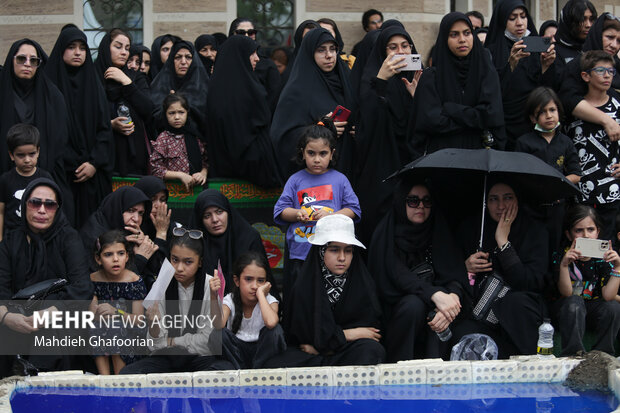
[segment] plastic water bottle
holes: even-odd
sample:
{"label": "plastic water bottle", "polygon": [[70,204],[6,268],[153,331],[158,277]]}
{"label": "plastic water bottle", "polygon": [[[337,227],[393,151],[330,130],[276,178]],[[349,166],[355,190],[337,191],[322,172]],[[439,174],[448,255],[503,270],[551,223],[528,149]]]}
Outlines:
{"label": "plastic water bottle", "polygon": [[549,358],[553,357],[553,350],[554,346],[553,341],[554,329],[551,324],[549,319],[544,319],[542,324],[540,325],[539,329],[537,349],[537,353],[540,358]]}
{"label": "plastic water bottle", "polygon": [[[440,341],[445,342],[449,340],[452,336],[452,334],[450,329],[449,327],[444,330],[440,332],[436,332],[437,335],[440,340]],[[434,310],[429,312],[427,317],[429,321],[433,320],[436,314],[436,310],[435,312]]]}
{"label": "plastic water bottle", "polygon": [[121,102],[119,106],[118,105],[117,113],[118,117],[125,117],[128,119],[122,123],[128,124],[132,123],[132,119],[131,117],[129,108],[126,106],[124,102]]}

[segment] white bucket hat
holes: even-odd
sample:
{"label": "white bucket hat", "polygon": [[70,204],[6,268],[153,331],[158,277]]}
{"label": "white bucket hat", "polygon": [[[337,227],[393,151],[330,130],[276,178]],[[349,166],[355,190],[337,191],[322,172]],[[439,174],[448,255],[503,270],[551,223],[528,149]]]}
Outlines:
{"label": "white bucket hat", "polygon": [[359,241],[355,237],[354,224],[352,219],[342,214],[332,214],[322,218],[317,221],[314,234],[308,237],[308,242],[314,245],[324,245],[330,242],[339,242],[360,247],[365,249],[366,247]]}

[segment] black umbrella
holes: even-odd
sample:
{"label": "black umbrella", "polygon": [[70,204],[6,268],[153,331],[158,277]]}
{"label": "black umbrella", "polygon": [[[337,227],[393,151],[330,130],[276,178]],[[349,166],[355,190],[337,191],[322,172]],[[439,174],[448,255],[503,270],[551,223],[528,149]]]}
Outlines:
{"label": "black umbrella", "polygon": [[484,214],[486,207],[486,194],[487,178],[490,176],[499,180],[503,180],[512,185],[519,191],[520,198],[533,204],[548,203],[574,195],[581,195],[581,191],[558,171],[535,156],[519,152],[508,152],[489,149],[464,149],[448,148],[431,153],[408,164],[386,179],[401,176],[421,179],[430,178],[437,188],[450,188],[451,195],[455,196],[461,191],[465,190],[470,193],[476,190],[482,190],[482,222],[480,244],[482,244],[482,235],[484,228]]}

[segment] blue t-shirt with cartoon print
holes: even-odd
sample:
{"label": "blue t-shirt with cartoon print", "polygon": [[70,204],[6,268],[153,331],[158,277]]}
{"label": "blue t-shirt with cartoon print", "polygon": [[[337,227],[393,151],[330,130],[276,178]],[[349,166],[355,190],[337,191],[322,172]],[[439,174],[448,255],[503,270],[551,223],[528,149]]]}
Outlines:
{"label": "blue t-shirt with cartoon print", "polygon": [[[356,216],[356,223],[361,217],[361,211],[358,198],[345,175],[335,170],[331,169],[320,175],[314,175],[303,169],[292,175],[288,180],[279,199],[274,207],[274,221],[279,224],[290,224],[287,232],[286,239],[290,258],[304,260],[308,253],[311,245],[308,241],[308,237],[313,234],[316,221],[313,216],[318,210],[325,209],[334,212],[346,208],[352,209]],[[282,220],[280,215],[285,208],[304,209],[312,219],[305,223],[298,222],[290,223]]]}

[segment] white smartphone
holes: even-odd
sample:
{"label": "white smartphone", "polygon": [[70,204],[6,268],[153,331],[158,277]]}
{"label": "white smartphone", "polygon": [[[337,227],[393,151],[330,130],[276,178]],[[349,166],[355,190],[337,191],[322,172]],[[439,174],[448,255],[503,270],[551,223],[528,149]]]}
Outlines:
{"label": "white smartphone", "polygon": [[610,245],[609,241],[605,240],[582,238],[577,238],[576,240],[575,249],[580,250],[581,255],[585,257],[598,258],[603,258],[606,251],[610,249]]}
{"label": "white smartphone", "polygon": [[404,63],[408,64],[398,71],[413,71],[422,70],[422,64],[421,55],[417,54],[396,54],[391,60],[400,58],[404,56],[405,58]]}

